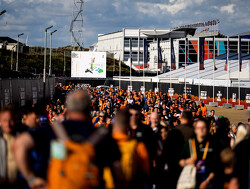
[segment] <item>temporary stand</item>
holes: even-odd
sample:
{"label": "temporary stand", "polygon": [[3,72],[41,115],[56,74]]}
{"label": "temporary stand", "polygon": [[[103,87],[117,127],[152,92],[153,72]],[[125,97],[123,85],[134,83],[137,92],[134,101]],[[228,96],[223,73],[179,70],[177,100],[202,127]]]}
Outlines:
{"label": "temporary stand", "polygon": [[213,40],[213,102],[209,102],[209,105],[213,107],[217,107],[218,106],[218,102],[216,102],[214,101],[215,99],[215,94],[214,96],[215,92],[215,37],[214,35]]}
{"label": "temporary stand", "polygon": [[229,88],[230,74],[229,70],[230,70],[229,54],[230,53],[229,48],[230,43],[229,42],[229,37],[227,37],[227,82],[228,80],[227,87],[227,103],[224,103],[223,106],[225,108],[232,108],[232,104],[228,103],[229,97]]}

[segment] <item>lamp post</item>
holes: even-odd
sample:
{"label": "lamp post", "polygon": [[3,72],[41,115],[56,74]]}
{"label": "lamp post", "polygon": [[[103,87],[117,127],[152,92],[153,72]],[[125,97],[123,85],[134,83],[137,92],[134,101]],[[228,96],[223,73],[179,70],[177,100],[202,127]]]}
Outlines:
{"label": "lamp post", "polygon": [[4,14],[5,12],[6,14],[6,10],[4,10],[0,12],[0,16]]}
{"label": "lamp post", "polygon": [[24,35],[24,33],[20,33],[22,34],[18,34],[17,45],[17,58],[16,67],[16,71],[18,71],[18,64],[19,58],[18,60],[19,50],[19,40],[20,36]]}
{"label": "lamp post", "polygon": [[13,49],[18,45],[14,45],[11,50],[11,70],[13,70]]}
{"label": "lamp post", "polygon": [[54,26],[49,26],[51,27],[47,27],[45,30],[45,40],[44,55],[44,63],[43,78],[43,83],[44,87],[43,94],[44,92],[43,96],[44,100],[45,98],[45,90],[46,76],[46,57],[47,43],[47,30],[48,30]]}
{"label": "lamp post", "polygon": [[58,30],[54,30],[54,31],[50,33],[50,58],[49,71],[49,76],[53,75],[52,74],[52,70],[51,68],[52,66],[51,62],[52,56],[52,34],[56,32]]}

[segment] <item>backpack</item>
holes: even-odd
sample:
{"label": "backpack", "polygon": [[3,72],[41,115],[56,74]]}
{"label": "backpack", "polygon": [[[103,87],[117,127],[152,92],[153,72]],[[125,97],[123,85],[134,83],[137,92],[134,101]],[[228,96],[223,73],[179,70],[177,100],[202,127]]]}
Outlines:
{"label": "backpack", "polygon": [[[137,169],[136,158],[136,149],[138,142],[134,139],[127,141],[122,144],[119,144],[119,149],[121,153],[121,165],[122,171],[124,175],[125,180],[129,183],[131,183],[132,180],[135,175]],[[103,178],[105,181],[105,188],[110,189],[116,188],[115,187],[111,171],[109,167],[105,167],[104,170]]]}
{"label": "backpack", "polygon": [[61,139],[61,141],[53,141],[51,144],[51,156],[50,163],[47,176],[48,180],[48,189],[90,189],[99,186],[99,170],[97,166],[93,164],[95,156],[95,146],[107,132],[102,129],[96,130],[85,142],[81,143],[74,142],[70,140],[64,128],[60,122],[56,122],[52,127],[58,139]]}
{"label": "backpack", "polygon": [[135,174],[136,168],[137,167],[136,162],[136,150],[137,142],[135,139],[127,141],[123,144],[119,145],[119,148],[122,155],[121,158],[121,164],[123,173],[126,181],[130,182]]}

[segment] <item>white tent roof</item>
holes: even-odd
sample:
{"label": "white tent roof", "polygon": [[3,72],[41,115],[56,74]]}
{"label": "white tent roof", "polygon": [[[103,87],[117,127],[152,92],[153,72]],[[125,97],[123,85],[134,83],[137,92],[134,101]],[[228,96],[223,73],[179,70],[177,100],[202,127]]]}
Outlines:
{"label": "white tent roof", "polygon": [[[227,79],[227,71],[224,71],[225,64],[226,60],[226,54],[224,54],[217,57],[216,57],[215,61],[215,65],[217,69],[215,72],[215,79]],[[238,73],[238,68],[239,64],[238,59],[238,54],[236,53],[230,53],[229,56],[229,61],[230,79],[235,79],[239,76],[235,73]],[[200,79],[213,79],[213,59],[209,59],[204,61],[204,64],[205,70],[200,70]],[[249,79],[249,74],[250,54],[242,54],[242,66],[241,79]],[[198,63],[194,63],[192,64],[187,66],[186,69],[186,78],[194,79],[198,79]],[[185,76],[185,69],[183,68],[179,68],[179,69],[171,71],[171,77],[174,78],[184,78]],[[168,72],[157,76],[160,78],[166,78],[170,77],[170,72]]]}

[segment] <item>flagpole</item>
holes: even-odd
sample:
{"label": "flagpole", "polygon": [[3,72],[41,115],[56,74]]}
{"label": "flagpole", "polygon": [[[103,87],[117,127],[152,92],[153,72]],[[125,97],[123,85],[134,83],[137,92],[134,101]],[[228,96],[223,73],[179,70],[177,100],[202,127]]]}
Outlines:
{"label": "flagpole", "polygon": [[[159,42],[160,44],[159,39],[158,37],[157,41],[158,39],[157,44],[157,90],[158,88],[158,84],[159,86],[158,82],[159,80],[158,75],[159,61],[159,47],[160,45]],[[158,45],[159,45],[159,46],[158,46]]]}
{"label": "flagpole", "polygon": [[228,87],[230,78],[229,71],[229,37],[227,37],[227,76],[228,80],[227,89],[227,103],[228,105],[229,93],[229,85]]}
{"label": "flagpole", "polygon": [[187,66],[186,68],[187,56],[187,38],[185,38],[185,99],[187,99],[186,90],[187,92],[186,83],[186,72]]}
{"label": "flagpole", "polygon": [[119,89],[121,89],[121,65],[120,56],[119,59]]}
{"label": "flagpole", "polygon": [[240,44],[241,46],[240,39],[241,41],[239,34],[238,36],[238,58],[239,62],[238,77],[238,88],[239,102],[239,106],[240,104],[240,70],[241,68],[240,69],[241,65],[241,52],[240,51],[241,49]]}
{"label": "flagpole", "polygon": [[143,39],[143,85],[145,90],[145,77],[144,79],[145,75],[145,39]]}
{"label": "flagpole", "polygon": [[132,60],[132,49],[131,51],[132,47],[132,46],[131,42],[132,43],[130,38],[129,42],[130,48],[130,87],[132,84],[131,74]]}
{"label": "flagpole", "polygon": [[173,39],[169,38],[170,42],[170,88],[172,88],[172,78],[171,74],[172,66],[172,44],[171,40]]}
{"label": "flagpole", "polygon": [[198,36],[198,90],[199,102],[200,100],[200,46],[199,48],[200,40]]}
{"label": "flagpole", "polygon": [[215,89],[214,91],[215,87],[215,35],[213,38],[213,65],[214,63],[213,68],[213,103],[214,101],[214,97]]}

